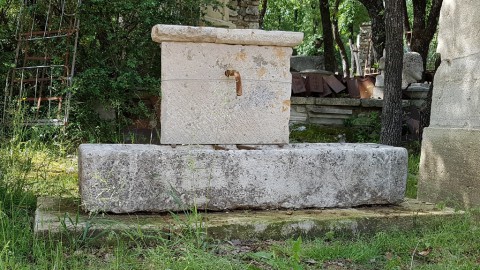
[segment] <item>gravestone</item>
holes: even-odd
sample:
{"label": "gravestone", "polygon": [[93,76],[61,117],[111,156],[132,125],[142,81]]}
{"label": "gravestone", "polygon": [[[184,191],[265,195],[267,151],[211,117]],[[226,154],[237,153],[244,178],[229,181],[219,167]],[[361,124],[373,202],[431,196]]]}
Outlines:
{"label": "gravestone", "polygon": [[480,8],[480,1],[458,0],[444,0],[439,23],[438,46],[437,51],[441,54],[442,62],[435,75],[430,126],[424,130],[423,136],[418,197],[420,199],[435,202],[443,202],[451,205],[467,207],[480,207],[480,80],[480,74],[478,70],[480,63],[480,34],[477,30],[480,26],[480,17],[477,13]]}
{"label": "gravestone", "polygon": [[298,45],[304,35],[300,33],[162,25],[156,25],[152,31],[152,39],[161,44],[162,84],[162,145],[106,145],[84,144],[79,147],[80,187],[83,208],[90,212],[113,212],[118,213],[175,211],[194,208],[214,210],[343,207],[373,204],[395,204],[403,201],[407,172],[407,149],[371,144],[289,144],[289,129],[291,77],[290,66],[291,47]]}

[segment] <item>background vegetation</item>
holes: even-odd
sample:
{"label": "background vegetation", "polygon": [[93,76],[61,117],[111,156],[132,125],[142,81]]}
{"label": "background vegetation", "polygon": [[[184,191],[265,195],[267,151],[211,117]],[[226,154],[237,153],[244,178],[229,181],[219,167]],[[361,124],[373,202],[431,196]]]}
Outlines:
{"label": "background vegetation", "polygon": [[[151,106],[142,101],[145,96],[160,95],[160,66],[158,45],[150,40],[151,27],[157,23],[197,25],[201,22],[202,7],[206,5],[219,5],[215,0],[163,0],[136,0],[128,1],[84,0],[81,5],[80,16],[81,26],[76,69],[71,116],[67,134],[71,141],[82,142],[120,142],[124,140],[122,132],[137,119],[158,120]],[[296,49],[299,54],[312,55],[322,53],[324,47],[315,45],[315,40],[322,37],[322,27],[318,0],[270,0],[264,19],[264,29],[271,30],[301,31],[305,33],[305,41]],[[16,43],[15,39],[16,17],[22,0],[0,0],[0,81],[4,82],[7,74],[14,62]],[[364,5],[359,0],[346,0],[336,1],[330,0],[331,14],[338,22],[341,39],[344,44],[348,44],[349,39],[355,40],[361,24],[371,20]],[[97,112],[99,107],[113,112],[114,116],[111,120],[101,120]],[[414,13],[412,0],[406,0],[409,20],[413,25]],[[434,1],[429,0],[425,9],[428,10]],[[341,63],[337,45],[337,63]],[[336,12],[334,2],[340,4]],[[349,46],[346,47],[350,58]],[[3,90],[0,97],[3,102]]]}

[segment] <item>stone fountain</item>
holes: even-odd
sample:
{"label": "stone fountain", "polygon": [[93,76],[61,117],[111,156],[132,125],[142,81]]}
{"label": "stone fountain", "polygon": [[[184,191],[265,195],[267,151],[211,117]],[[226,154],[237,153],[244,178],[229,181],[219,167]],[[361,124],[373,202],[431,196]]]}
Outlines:
{"label": "stone fountain", "polygon": [[362,205],[399,203],[403,201],[407,174],[407,151],[401,148],[372,144],[289,144],[290,93],[291,89],[290,59],[292,48],[302,41],[303,33],[185,26],[157,25],[152,29],[152,39],[161,45],[162,88],[161,145],[132,145],[82,144],[79,149],[79,171],[82,206],[89,212],[108,212],[119,213],[176,211],[195,208],[213,210],[256,209],[348,207]]}

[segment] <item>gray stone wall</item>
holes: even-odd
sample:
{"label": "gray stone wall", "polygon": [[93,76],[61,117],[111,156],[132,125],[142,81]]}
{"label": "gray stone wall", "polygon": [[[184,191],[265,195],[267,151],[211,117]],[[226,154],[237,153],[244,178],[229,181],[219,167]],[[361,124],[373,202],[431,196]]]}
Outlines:
{"label": "gray stone wall", "polygon": [[241,29],[259,29],[259,1],[245,0],[232,0],[229,4],[230,9],[229,16],[229,21],[236,25],[236,28]]}
{"label": "gray stone wall", "polygon": [[[383,100],[377,99],[365,99],[343,98],[327,98],[305,97],[291,97],[290,124],[315,124],[331,126],[339,126],[344,125],[344,120],[354,116],[364,115],[373,112],[381,113],[383,105]],[[425,100],[403,100],[401,104],[405,107],[413,106],[419,109]]]}

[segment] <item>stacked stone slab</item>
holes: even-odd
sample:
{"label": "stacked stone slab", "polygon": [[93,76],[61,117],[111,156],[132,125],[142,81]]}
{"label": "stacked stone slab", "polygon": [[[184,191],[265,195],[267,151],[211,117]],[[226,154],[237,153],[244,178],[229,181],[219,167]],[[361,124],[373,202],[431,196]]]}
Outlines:
{"label": "stacked stone slab", "polygon": [[330,207],[346,207],[368,204],[391,204],[403,201],[407,171],[407,154],[406,149],[376,145],[334,144],[288,144],[291,82],[290,65],[291,48],[301,42],[303,35],[299,33],[181,26],[157,25],[152,30],[152,40],[161,43],[162,84],[162,123],[161,146],[143,145],[81,145],[79,151],[81,201],[87,211],[124,213],[139,212],[162,212],[196,208],[213,210]]}
{"label": "stacked stone slab", "polygon": [[438,47],[437,51],[441,54],[442,62],[435,76],[430,127],[425,129],[423,137],[421,163],[420,170],[419,199],[435,202],[444,202],[455,206],[480,207],[480,75],[478,67],[480,66],[480,17],[477,12],[480,8],[480,2],[468,0],[444,0],[439,23]]}
{"label": "stacked stone slab", "polygon": [[[152,31],[153,41],[161,42],[162,70],[162,95],[161,144],[273,144],[288,143],[289,132],[288,128],[290,111],[291,74],[289,70],[292,51],[291,47],[300,43],[303,37],[301,33],[230,29],[203,27],[189,27],[157,25]],[[238,96],[236,90],[236,79],[224,75],[227,70],[239,71],[242,88],[242,95]]]}

